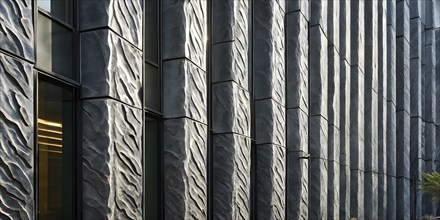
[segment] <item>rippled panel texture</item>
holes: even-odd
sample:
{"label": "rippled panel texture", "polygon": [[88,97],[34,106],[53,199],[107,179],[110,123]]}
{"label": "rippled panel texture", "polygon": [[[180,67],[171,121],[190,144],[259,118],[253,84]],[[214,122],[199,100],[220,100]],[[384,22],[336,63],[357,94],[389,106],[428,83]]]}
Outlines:
{"label": "rippled panel texture", "polygon": [[140,108],[142,104],[142,52],[109,30],[99,30],[81,34],[81,59],[82,93],[83,97],[97,97],[110,96],[123,102]]}
{"label": "rippled panel texture", "polygon": [[0,3],[0,48],[8,51],[32,61],[34,60],[34,38],[32,20],[32,9],[31,0],[2,0]]}
{"label": "rippled panel texture", "polygon": [[11,58],[5,55],[0,54],[0,159],[0,219],[33,219],[34,205],[33,192],[34,194],[33,179],[33,155],[34,151],[33,128],[33,122],[34,118],[33,109],[33,88],[32,65],[25,63]]}
{"label": "rippled panel texture", "polygon": [[164,187],[165,219],[207,219],[207,207],[206,203],[207,193],[207,178],[206,174],[207,156],[207,126],[186,118],[179,119],[172,119],[164,121],[164,170],[165,180]]}
{"label": "rippled panel texture", "polygon": [[103,27],[109,27],[124,38],[139,48],[142,48],[142,13],[143,15],[142,6],[142,0],[131,0],[127,1],[117,0],[101,0],[97,1],[93,0],[80,0],[80,29],[82,30],[86,30]]}
{"label": "rippled panel texture", "polygon": [[141,146],[142,124],[142,114],[141,110],[135,109],[115,101],[111,100],[99,100],[84,101],[82,112],[83,123],[82,127],[83,133],[83,213],[84,219],[142,219],[142,150]]}

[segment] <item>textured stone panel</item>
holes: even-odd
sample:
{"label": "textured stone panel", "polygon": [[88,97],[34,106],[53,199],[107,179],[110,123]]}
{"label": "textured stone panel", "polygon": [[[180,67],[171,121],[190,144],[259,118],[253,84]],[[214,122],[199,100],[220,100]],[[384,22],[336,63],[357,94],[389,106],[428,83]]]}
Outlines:
{"label": "textured stone panel", "polygon": [[276,144],[281,146],[285,146],[285,125],[286,118],[285,113],[285,108],[276,102],[271,99],[263,99],[255,102],[255,114],[256,122],[255,126],[256,134],[256,144]]}
{"label": "textured stone panel", "polygon": [[351,218],[364,219],[364,195],[365,197],[364,190],[364,171],[360,170],[351,169],[350,178],[351,178],[350,183],[351,184],[350,191],[351,195],[350,200],[351,201],[350,206],[350,216]]}
{"label": "textured stone panel", "polygon": [[284,147],[270,144],[256,145],[257,150],[256,172],[256,193],[257,191],[256,200],[256,219],[285,219],[285,192],[286,170],[286,152]]}
{"label": "textured stone panel", "polygon": [[351,169],[364,170],[364,131],[364,82],[364,78],[363,74],[357,66],[353,66],[351,67],[350,104],[350,165]]}
{"label": "textured stone panel", "polygon": [[327,22],[328,34],[327,34],[329,46],[333,44],[338,52],[340,49],[340,34],[339,30],[340,16],[340,2],[338,1],[327,1],[328,9],[327,8],[328,17]]}
{"label": "textured stone panel", "polygon": [[340,219],[339,212],[339,205],[340,197],[339,186],[340,166],[338,162],[328,160],[328,200],[327,205],[328,205],[327,209],[328,219]]}
{"label": "textured stone panel", "polygon": [[335,46],[330,46],[332,47],[328,47],[328,120],[329,124],[333,124],[336,128],[340,129],[340,87],[340,72],[341,74],[340,65],[340,59],[339,54]]}
{"label": "textured stone panel", "polygon": [[309,84],[308,80],[309,74],[309,47],[308,22],[300,12],[294,12],[286,15],[287,23],[287,34],[286,38],[287,52],[287,71],[286,78],[287,76],[286,89],[287,94],[286,100],[288,108],[294,108],[298,107],[307,112],[309,105],[309,93],[308,95]]}
{"label": "textured stone panel", "polygon": [[314,26],[310,28],[310,57],[314,57],[310,61],[310,116],[320,115],[324,117],[324,118],[328,118],[327,110],[328,92],[328,50],[327,39],[321,28],[318,26]]}
{"label": "textured stone panel", "polygon": [[374,172],[365,172],[364,176],[365,180],[364,204],[365,214],[365,219],[378,219],[378,208],[379,204],[378,197],[378,174]]}
{"label": "textured stone panel", "polygon": [[340,127],[341,125],[340,132],[341,135],[340,140],[340,164],[349,166],[350,162],[350,134],[349,136],[350,128],[350,86],[351,83],[350,78],[350,67],[347,61],[341,59],[340,86],[340,105],[341,103],[340,112]]}
{"label": "textured stone panel", "polygon": [[378,119],[377,121],[378,115],[378,95],[374,90],[370,89],[366,89],[364,94],[365,98],[365,112],[364,117],[365,121],[364,125],[365,137],[365,151],[364,149],[365,157],[365,171],[378,172]]}
{"label": "textured stone panel", "polygon": [[328,187],[327,182],[328,184],[328,163],[327,159],[315,158],[310,158],[310,170],[311,168],[310,174],[309,197],[310,195],[309,202],[310,200],[309,207],[309,219],[325,219],[327,216],[327,211]]}
{"label": "textured stone panel", "polygon": [[309,120],[307,114],[298,108],[293,109],[287,109],[287,151],[301,151],[307,154],[309,145]]}
{"label": "textured stone panel", "polygon": [[351,188],[350,179],[350,171],[351,173],[349,166],[344,165],[340,165],[340,192],[339,190],[340,196],[340,202],[339,206],[340,210],[339,217],[341,219],[349,219],[350,217],[350,186]]}
{"label": "textured stone panel", "polygon": [[340,162],[340,132],[338,128],[333,125],[328,124],[328,160],[330,161],[334,161],[339,164]]}
{"label": "textured stone panel", "polygon": [[[309,123],[310,125],[310,132],[309,130],[310,138],[310,157],[315,158],[328,159],[328,123],[326,119],[320,116],[312,116]],[[313,165],[311,168],[314,169]]]}
{"label": "textured stone panel", "polygon": [[351,1],[351,12],[350,10],[351,16],[350,27],[351,27],[350,31],[351,35],[350,37],[351,41],[351,60],[350,65],[358,65],[362,72],[364,69],[364,56],[365,40],[364,36],[365,32],[365,28],[364,21],[365,23],[364,13],[365,1]]}
{"label": "textured stone panel", "polygon": [[363,50],[365,58],[365,88],[375,90],[377,93],[378,89],[378,29],[378,1],[365,1],[365,17],[368,19],[365,19],[365,47]]}
{"label": "textured stone panel", "polygon": [[254,50],[253,59],[259,62],[254,62],[254,73],[253,71],[255,94],[255,99],[271,98],[280,103],[285,103],[285,56],[284,17],[284,13],[278,3],[273,1],[258,0],[253,3],[254,10],[253,31],[255,33],[253,40],[254,42],[253,47],[259,50]]}
{"label": "textured stone panel", "polygon": [[[395,31],[392,27],[388,26],[387,29],[387,86],[387,101],[390,101],[395,104],[396,102],[396,55],[395,57],[396,51],[396,35]],[[390,2],[392,1],[387,1]]]}
{"label": "textured stone panel", "polygon": [[424,18],[425,16],[425,3],[424,5],[425,0],[411,0],[413,1],[409,1],[410,12],[410,16],[411,20],[413,18],[420,17]]}
{"label": "textured stone panel", "polygon": [[378,213],[377,218],[380,219],[386,219],[387,203],[387,196],[386,198],[387,192],[387,176],[384,174],[379,172],[378,177]]}
{"label": "textured stone panel", "polygon": [[308,153],[301,151],[294,152],[287,152],[287,187],[286,191],[287,195],[287,199],[286,203],[287,209],[287,219],[294,219],[307,220],[309,215],[308,209],[309,205],[309,201],[308,196],[309,192],[308,188],[309,180],[309,164],[308,159],[303,157]]}
{"label": "textured stone panel", "polygon": [[142,104],[142,53],[130,44],[109,30],[104,29],[81,34],[81,68],[82,90],[82,96],[86,98],[89,97],[101,97],[108,96],[114,98],[131,105],[141,108]]}
{"label": "textured stone panel", "polygon": [[395,29],[396,25],[396,1],[387,1],[387,26],[390,26]]}
{"label": "textured stone panel", "polygon": [[434,35],[434,31],[426,31],[426,36],[425,55],[424,59],[425,67],[424,79],[425,99],[425,120],[428,122],[434,122],[436,118],[436,105],[435,101],[436,97],[436,76],[435,72],[436,56],[436,43],[434,39],[433,41]]}
{"label": "textured stone panel", "polygon": [[435,125],[432,123],[426,123],[425,126],[425,152],[423,160],[424,159],[429,161],[433,161],[435,159],[436,147],[436,138]]}
{"label": "textured stone panel", "polygon": [[[436,76],[436,88],[435,92],[436,102],[436,109],[440,109],[440,30],[437,29],[435,32],[435,38],[436,36],[435,43],[436,47],[435,51],[436,55],[436,70],[435,68]],[[435,122],[436,125],[438,126],[440,123],[440,113],[436,113]]]}
{"label": "textured stone panel", "polygon": [[410,119],[409,114],[405,111],[398,111],[396,117],[396,166],[398,167],[396,175],[398,177],[402,177],[409,178],[410,168]]}
{"label": "textured stone panel", "polygon": [[418,167],[418,160],[421,159],[425,158],[424,153],[424,145],[422,137],[424,135],[422,132],[423,127],[423,123],[422,119],[417,117],[418,118],[411,118],[410,121],[410,165],[411,163],[410,171],[410,175],[411,179],[415,174],[417,176],[421,174],[421,172],[425,172]]}
{"label": "textured stone panel", "polygon": [[207,129],[206,125],[200,123],[186,118],[170,119],[164,121],[164,207],[165,219],[207,219],[207,174],[206,170],[207,160]]}
{"label": "textured stone panel", "polygon": [[140,0],[123,1],[115,0],[103,0],[97,1],[79,0],[79,8],[80,30],[87,30],[105,27],[109,27],[124,38],[139,48],[142,48],[142,28],[143,2]]}
{"label": "textured stone panel", "polygon": [[[327,29],[328,13],[328,1],[324,0],[311,0],[310,3],[310,10],[311,15],[310,20],[310,27],[316,26],[319,25],[319,26],[326,36],[328,33]],[[313,34],[310,35],[313,36]]]}
{"label": "textured stone panel", "polygon": [[0,48],[27,59],[34,62],[34,36],[33,19],[32,0],[2,0],[0,3]]}
{"label": "textured stone panel", "polygon": [[410,116],[413,117],[421,117],[422,115],[422,76],[421,60],[418,58],[413,58],[410,62]]}
{"label": "textured stone panel", "polygon": [[396,180],[395,176],[387,175],[387,218],[385,219],[396,219],[396,209],[397,211],[396,202]]}
{"label": "textured stone panel", "polygon": [[[5,219],[33,219],[34,211],[34,188],[33,184],[34,174],[34,107],[34,83],[32,73],[32,66],[25,62],[19,61],[8,56],[0,54],[0,156],[0,218]],[[3,11],[3,6],[6,2],[2,1],[0,5]],[[0,16],[5,15],[1,12]]]}
{"label": "textured stone panel", "polygon": [[286,13],[288,13],[296,11],[300,11],[304,16],[307,21],[311,19],[309,19],[310,13],[310,1],[308,0],[289,0],[285,2],[287,7]]}
{"label": "textured stone panel", "polygon": [[212,167],[213,187],[212,197],[213,199],[212,209],[214,219],[248,219],[250,215],[250,166],[251,162],[250,147],[250,139],[240,135],[230,134],[219,135],[221,134],[213,136],[213,169]]}
{"label": "textured stone panel", "polygon": [[98,218],[107,219],[140,219],[142,216],[142,149],[141,145],[142,129],[142,111],[108,99],[83,101],[82,108],[82,146],[83,192],[83,215],[84,219],[94,219]]}
{"label": "textured stone panel", "polygon": [[164,117],[168,118],[185,117],[191,118],[206,124],[207,118],[206,76],[202,70],[187,60],[183,59],[164,61],[163,68],[163,109]]}
{"label": "textured stone panel", "polygon": [[400,220],[400,219],[403,220],[410,219],[410,209],[411,211],[410,202],[410,180],[406,178],[397,178],[396,183],[397,181],[397,188],[396,192],[397,196],[396,201],[396,205],[398,208],[396,212],[396,218]]}
{"label": "textured stone panel", "polygon": [[349,62],[351,61],[351,48],[350,50],[351,42],[350,38],[351,22],[351,9],[350,0],[341,0],[340,3],[340,15],[339,28],[340,34],[339,32],[340,40],[340,55],[341,59],[344,59]]}
{"label": "textured stone panel", "polygon": [[248,91],[248,51],[247,40],[248,39],[244,38],[239,40],[235,40],[231,42],[220,43],[212,46],[212,83],[220,82],[229,81],[234,81],[242,87]]}
{"label": "textured stone panel", "polygon": [[392,102],[387,102],[387,129],[386,133],[387,151],[387,168],[386,173],[391,176],[396,176],[396,114],[395,107]]}
{"label": "textured stone panel", "polygon": [[398,37],[396,41],[396,93],[398,94],[396,98],[396,110],[405,110],[409,112],[410,108],[410,65],[409,42],[403,37]]}
{"label": "textured stone panel", "polygon": [[[424,45],[424,39],[422,38],[422,34],[424,30],[424,27],[422,26],[421,19],[419,18],[414,18],[410,20],[410,57],[413,58],[422,58],[422,45]],[[413,2],[415,1],[410,1]]]}
{"label": "textured stone panel", "polygon": [[242,88],[238,86],[235,82],[229,81],[230,82],[220,83],[212,85],[212,121],[213,131],[217,133],[221,133],[232,132],[240,134],[247,136],[250,136],[250,100],[248,92]]}
{"label": "textured stone panel", "polygon": [[187,0],[182,1],[174,0],[167,0],[162,2],[162,43],[162,58],[165,60],[185,57],[205,71],[206,59],[206,51],[207,47],[206,42],[207,34],[207,2],[202,0],[195,0],[191,1]]}
{"label": "textured stone panel", "polygon": [[406,38],[408,42],[409,41],[410,31],[410,15],[408,1],[400,1],[396,2],[396,36],[398,37],[402,36]]}
{"label": "textured stone panel", "polygon": [[237,39],[244,45],[248,44],[247,43],[248,25],[248,9],[249,4],[247,0],[230,1],[212,1],[212,21],[213,19],[212,30],[213,35],[212,43],[217,44],[215,43],[230,41]]}

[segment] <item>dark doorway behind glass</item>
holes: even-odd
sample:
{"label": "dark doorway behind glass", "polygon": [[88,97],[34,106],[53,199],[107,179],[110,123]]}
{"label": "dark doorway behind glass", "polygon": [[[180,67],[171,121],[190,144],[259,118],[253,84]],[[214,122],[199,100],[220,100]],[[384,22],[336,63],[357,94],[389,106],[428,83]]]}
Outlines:
{"label": "dark doorway behind glass", "polygon": [[37,159],[38,167],[38,219],[42,220],[47,219],[72,219],[73,213],[74,171],[73,163],[74,155],[74,108],[75,106],[73,90],[56,85],[39,79],[38,84],[38,155]]}

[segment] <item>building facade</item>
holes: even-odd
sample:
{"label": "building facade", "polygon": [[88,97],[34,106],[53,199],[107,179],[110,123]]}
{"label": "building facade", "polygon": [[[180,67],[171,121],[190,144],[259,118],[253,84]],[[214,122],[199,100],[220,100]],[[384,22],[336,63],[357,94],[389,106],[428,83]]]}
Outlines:
{"label": "building facade", "polygon": [[435,0],[359,1],[293,0],[0,0],[0,219],[350,219],[417,219],[424,215],[440,215],[439,206],[432,203],[431,198],[419,192],[422,172],[440,171],[440,36],[440,3]]}

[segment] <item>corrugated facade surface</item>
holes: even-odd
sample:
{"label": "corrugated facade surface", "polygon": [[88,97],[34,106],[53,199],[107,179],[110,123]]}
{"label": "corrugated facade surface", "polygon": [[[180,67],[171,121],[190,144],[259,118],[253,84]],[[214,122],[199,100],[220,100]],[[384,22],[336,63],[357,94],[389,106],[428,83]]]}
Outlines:
{"label": "corrugated facade surface", "polygon": [[[440,213],[429,197],[418,192],[422,172],[440,171],[440,19],[440,3],[435,0],[362,0],[358,1],[342,0],[161,0],[159,9],[161,94],[160,154],[160,173],[156,179],[160,183],[159,216],[165,219],[324,219],[411,219]],[[81,190],[79,210],[83,219],[145,219],[144,194],[145,170],[144,93],[145,85],[144,40],[149,33],[145,27],[145,0],[76,0],[79,84],[81,89],[78,127],[81,152],[77,160],[82,170],[78,179]],[[0,0],[0,219],[36,219],[35,155],[35,67],[35,2],[31,0]]]}

